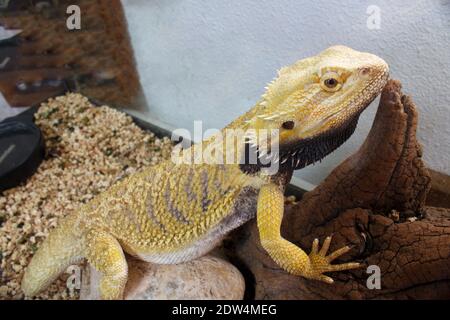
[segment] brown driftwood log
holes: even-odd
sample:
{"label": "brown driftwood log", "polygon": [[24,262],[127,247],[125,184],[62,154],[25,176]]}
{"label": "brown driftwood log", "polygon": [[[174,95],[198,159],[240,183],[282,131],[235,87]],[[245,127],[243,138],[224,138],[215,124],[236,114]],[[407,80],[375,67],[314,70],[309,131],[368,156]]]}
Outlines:
{"label": "brown driftwood log", "polygon": [[[415,299],[450,298],[450,210],[434,208],[424,206],[430,183],[430,178],[421,158],[422,154],[421,148],[416,139],[418,114],[411,98],[401,93],[401,83],[391,80],[383,91],[377,115],[370,133],[360,150],[341,164],[314,190],[306,194],[299,203],[287,206],[282,229],[283,236],[308,251],[314,239],[319,238],[322,242],[327,235],[334,234],[330,251],[352,244],[352,250],[335,263],[358,261],[364,265],[361,269],[330,274],[336,282],[332,285],[305,279],[287,274],[274,263],[261,247],[255,222],[250,223],[234,233],[225,245],[226,251],[232,260],[242,267],[247,278],[247,297],[259,299]],[[368,265],[380,266],[381,274],[381,290],[371,290],[366,287]]]}

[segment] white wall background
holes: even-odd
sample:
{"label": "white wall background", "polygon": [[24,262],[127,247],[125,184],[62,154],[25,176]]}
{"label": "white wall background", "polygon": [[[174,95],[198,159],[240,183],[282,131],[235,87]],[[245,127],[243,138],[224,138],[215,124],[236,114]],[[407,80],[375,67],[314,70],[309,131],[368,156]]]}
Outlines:
{"label": "white wall background", "polygon": [[[405,92],[412,95],[420,110],[420,122],[419,137],[424,146],[425,159],[430,168],[450,174],[450,6],[449,0],[355,1],[333,0],[319,1],[280,0],[122,0],[124,6],[148,109],[140,111],[140,115],[167,123],[172,127],[193,129],[193,120],[203,120],[207,127],[220,128],[251,107],[259,98],[266,83],[273,78],[278,68],[319,52],[333,44],[343,44],[359,50],[372,52],[382,57],[390,64],[392,77],[402,80]],[[299,171],[297,175],[313,183],[319,183],[335,166],[358,148],[369,131],[376,109],[374,103],[363,115],[355,135],[342,147],[319,164]],[[371,31],[367,26],[367,8],[371,5],[377,5],[381,11],[381,29]]]}

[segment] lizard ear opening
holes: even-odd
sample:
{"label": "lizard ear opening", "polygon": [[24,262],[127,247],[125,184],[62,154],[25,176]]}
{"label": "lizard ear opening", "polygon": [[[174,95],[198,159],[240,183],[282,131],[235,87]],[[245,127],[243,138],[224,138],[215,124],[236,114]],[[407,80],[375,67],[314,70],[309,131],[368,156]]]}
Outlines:
{"label": "lizard ear opening", "polygon": [[290,130],[294,129],[295,125],[295,122],[291,120],[289,121],[287,121],[282,124],[282,128],[286,130]]}

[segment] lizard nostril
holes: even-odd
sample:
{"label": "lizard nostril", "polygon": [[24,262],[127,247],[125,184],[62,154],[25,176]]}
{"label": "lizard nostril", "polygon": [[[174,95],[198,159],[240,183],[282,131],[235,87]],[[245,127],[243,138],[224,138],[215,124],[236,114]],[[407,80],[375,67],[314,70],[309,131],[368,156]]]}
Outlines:
{"label": "lizard nostril", "polygon": [[293,121],[287,121],[282,124],[282,128],[288,130],[292,130],[295,126],[295,122]]}
{"label": "lizard nostril", "polygon": [[367,76],[370,72],[370,68],[366,67],[364,69],[363,67],[360,71],[360,75],[363,76]]}

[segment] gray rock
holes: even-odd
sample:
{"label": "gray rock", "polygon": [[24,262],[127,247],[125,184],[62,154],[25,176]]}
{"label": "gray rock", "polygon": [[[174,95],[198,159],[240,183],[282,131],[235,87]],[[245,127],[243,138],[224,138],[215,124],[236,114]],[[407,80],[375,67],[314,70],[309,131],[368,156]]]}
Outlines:
{"label": "gray rock", "polygon": [[[127,259],[129,270],[129,276],[124,295],[124,300],[199,300],[208,299],[241,300],[244,296],[245,284],[244,279],[240,272],[232,265],[228,262],[216,257],[210,256],[206,256],[199,259],[182,264],[174,265],[158,265],[145,262],[129,257]],[[98,287],[99,279],[98,271],[88,266],[83,274],[80,300],[95,300],[99,299]]]}

